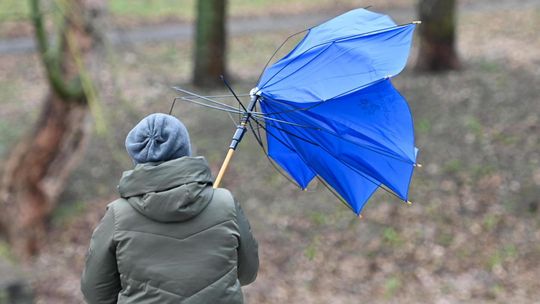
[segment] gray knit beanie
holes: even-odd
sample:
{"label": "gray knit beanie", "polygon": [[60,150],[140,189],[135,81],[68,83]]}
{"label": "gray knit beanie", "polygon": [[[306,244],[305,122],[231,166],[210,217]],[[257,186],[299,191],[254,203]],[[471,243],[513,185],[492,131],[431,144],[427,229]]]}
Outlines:
{"label": "gray knit beanie", "polygon": [[126,150],[135,163],[159,162],[166,161],[186,156],[191,156],[191,146],[188,131],[181,121],[170,115],[160,113],[156,113],[148,116],[141,120],[128,134],[125,142]]}

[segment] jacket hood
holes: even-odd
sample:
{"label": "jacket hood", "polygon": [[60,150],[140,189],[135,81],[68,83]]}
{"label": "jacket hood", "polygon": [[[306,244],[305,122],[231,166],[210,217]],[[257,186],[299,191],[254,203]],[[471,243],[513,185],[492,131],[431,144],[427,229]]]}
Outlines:
{"label": "jacket hood", "polygon": [[152,163],[139,164],[132,170],[124,172],[118,186],[119,195],[128,201],[131,206],[145,216],[159,222],[179,222],[188,220],[197,215],[206,207],[212,198],[213,194],[212,184],[213,180],[207,161],[202,157],[183,157],[158,164]]}

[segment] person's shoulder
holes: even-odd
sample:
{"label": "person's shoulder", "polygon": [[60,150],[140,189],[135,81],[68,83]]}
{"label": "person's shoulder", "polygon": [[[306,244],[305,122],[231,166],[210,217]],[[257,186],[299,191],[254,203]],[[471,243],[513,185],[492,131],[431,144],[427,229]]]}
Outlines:
{"label": "person's shoulder", "polygon": [[224,188],[216,188],[215,190],[214,188],[214,193],[213,200],[216,201],[222,202],[234,206],[234,204],[235,200],[233,195],[228,189]]}
{"label": "person's shoulder", "polygon": [[222,188],[213,189],[214,191],[213,197],[211,202],[210,207],[216,209],[220,209],[224,211],[227,210],[230,214],[234,215],[236,213],[235,210],[235,199],[233,195],[228,189]]}
{"label": "person's shoulder", "polygon": [[122,198],[119,198],[107,204],[107,210],[111,210],[112,212],[116,212],[120,209],[121,209],[128,204],[126,199]]}
{"label": "person's shoulder", "polygon": [[107,204],[107,212],[111,212],[114,216],[115,222],[123,222],[123,220],[131,218],[137,215],[137,213],[130,205],[128,201],[124,198],[119,198]]}

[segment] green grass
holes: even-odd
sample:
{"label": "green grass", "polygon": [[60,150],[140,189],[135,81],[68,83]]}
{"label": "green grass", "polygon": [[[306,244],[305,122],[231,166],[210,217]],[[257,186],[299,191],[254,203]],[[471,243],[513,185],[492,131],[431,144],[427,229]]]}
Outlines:
{"label": "green grass", "polygon": [[[129,20],[148,21],[155,21],[164,18],[171,18],[189,21],[193,20],[195,15],[196,0],[111,0],[107,2],[109,11],[114,17],[124,18]],[[228,13],[230,17],[235,17],[251,15],[265,15],[269,13],[293,13],[296,11],[317,9],[321,7],[328,7],[336,4],[330,0],[297,0],[293,1],[285,0],[229,0]],[[22,0],[2,0],[0,3],[0,22],[19,20],[24,20],[29,12],[28,1]],[[355,1],[351,0],[341,1],[340,5],[355,5]]]}
{"label": "green grass", "polygon": [[483,132],[484,129],[481,123],[476,117],[471,116],[466,119],[466,123],[465,123],[467,127],[472,133],[478,137],[480,137],[483,135],[484,131]]}
{"label": "green grass", "polygon": [[0,157],[5,157],[14,146],[18,138],[20,138],[22,134],[26,131],[26,128],[14,127],[13,122],[8,121],[4,120],[0,120]]}
{"label": "green grass", "polygon": [[27,17],[29,12],[28,1],[16,0],[2,0],[0,3],[0,22],[19,20],[23,19]]}
{"label": "green grass", "polygon": [[[12,262],[16,261],[16,258],[11,251],[10,246],[8,243],[2,240],[0,240],[0,258],[2,258],[7,259],[7,260]],[[4,303],[2,302],[0,301],[0,303]],[[1,297],[0,299],[1,301]]]}
{"label": "green grass", "polygon": [[119,0],[113,0],[109,2],[109,9],[112,14],[116,16],[125,16],[133,18],[150,19],[165,17],[175,17],[183,19],[193,19],[195,5],[193,0],[186,0],[182,1],[172,0],[157,0],[141,1]]}
{"label": "green grass", "polygon": [[446,162],[443,167],[443,171],[444,171],[447,173],[456,173],[463,169],[463,165],[460,159],[453,159]]}
{"label": "green grass", "polygon": [[416,126],[416,130],[418,133],[427,134],[431,131],[431,124],[429,120],[424,118],[420,119],[419,119]]}
{"label": "green grass", "polygon": [[394,276],[393,276],[391,277],[385,281],[384,286],[384,294],[387,299],[390,298],[394,297],[397,292],[398,292],[402,285],[401,281],[398,277]]}
{"label": "green grass", "polygon": [[54,226],[60,226],[66,223],[70,220],[83,213],[87,206],[87,204],[80,202],[75,202],[73,203],[68,203],[62,204],[56,208],[53,214],[51,220]]}
{"label": "green grass", "polygon": [[400,235],[395,229],[391,227],[388,227],[384,229],[383,233],[383,237],[384,241],[392,246],[394,246],[398,247],[403,244],[404,241]]}
{"label": "green grass", "polygon": [[318,237],[314,237],[311,242],[305,249],[304,251],[304,255],[308,260],[313,261],[315,258],[317,254],[319,245],[319,241]]}
{"label": "green grass", "polygon": [[488,257],[486,265],[489,270],[493,270],[493,268],[504,263],[517,258],[519,254],[517,249],[514,244],[505,244],[502,248],[498,249]]}
{"label": "green grass", "polygon": [[310,218],[314,225],[319,226],[325,225],[327,222],[327,218],[326,214],[321,212],[314,211],[310,213]]}

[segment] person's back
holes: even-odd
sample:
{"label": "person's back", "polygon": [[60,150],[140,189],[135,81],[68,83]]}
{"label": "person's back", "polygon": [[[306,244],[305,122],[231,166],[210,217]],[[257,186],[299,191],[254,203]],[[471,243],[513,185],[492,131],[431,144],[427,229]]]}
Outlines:
{"label": "person's back", "polygon": [[248,223],[239,206],[226,189],[212,189],[212,177],[205,158],[184,156],[160,163],[148,162],[136,165],[135,169],[124,173],[118,187],[121,198],[111,203],[101,223],[94,232],[81,285],[85,297],[89,303],[243,303],[243,298],[240,286],[254,282],[258,268],[257,244],[251,233]]}

